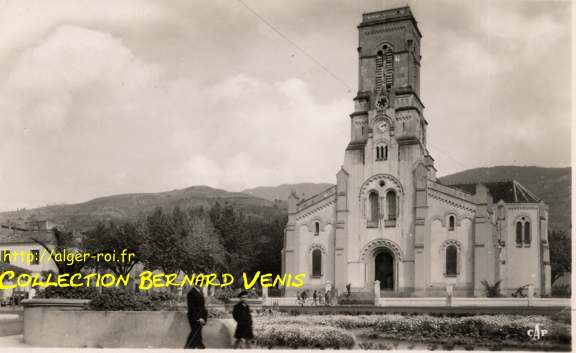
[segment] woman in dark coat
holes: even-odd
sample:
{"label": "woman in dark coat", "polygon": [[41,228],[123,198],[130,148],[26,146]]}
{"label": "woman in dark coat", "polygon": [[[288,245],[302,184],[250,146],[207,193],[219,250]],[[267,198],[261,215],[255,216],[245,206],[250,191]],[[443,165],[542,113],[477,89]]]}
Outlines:
{"label": "woman in dark coat", "polygon": [[237,338],[233,348],[238,348],[243,339],[247,348],[250,348],[250,341],[254,338],[253,334],[251,313],[250,312],[250,308],[246,302],[245,298],[246,299],[249,293],[243,290],[238,296],[240,300],[233,308],[233,319],[237,322],[237,326],[234,337]]}

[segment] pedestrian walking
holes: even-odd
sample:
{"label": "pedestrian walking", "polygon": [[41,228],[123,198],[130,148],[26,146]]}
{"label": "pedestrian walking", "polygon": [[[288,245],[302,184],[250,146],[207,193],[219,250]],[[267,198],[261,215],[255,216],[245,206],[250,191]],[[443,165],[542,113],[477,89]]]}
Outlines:
{"label": "pedestrian walking", "polygon": [[318,303],[318,295],[316,290],[314,290],[313,293],[313,304],[316,306]]}
{"label": "pedestrian walking", "polygon": [[188,293],[187,296],[188,314],[187,312],[188,319],[191,329],[191,331],[188,337],[184,348],[189,349],[197,348],[201,349],[205,348],[202,337],[202,327],[206,324],[207,318],[207,312],[203,295],[199,288],[195,286],[193,286]]}
{"label": "pedestrian walking", "polygon": [[242,342],[246,343],[244,348],[250,348],[251,344],[251,340],[255,337],[253,336],[252,319],[249,306],[246,301],[246,299],[248,296],[248,292],[243,291],[238,294],[239,302],[233,307],[233,319],[237,322],[237,326],[234,337],[236,338],[234,345],[235,349],[239,347]]}

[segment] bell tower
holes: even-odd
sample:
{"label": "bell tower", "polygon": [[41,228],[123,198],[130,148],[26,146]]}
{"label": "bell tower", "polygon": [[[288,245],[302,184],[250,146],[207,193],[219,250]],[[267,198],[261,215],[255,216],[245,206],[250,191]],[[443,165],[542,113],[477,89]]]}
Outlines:
{"label": "bell tower", "polygon": [[382,241],[381,248],[400,249],[394,256],[395,276],[390,287],[397,292],[411,292],[423,282],[416,274],[415,268],[423,264],[423,237],[427,206],[426,191],[427,181],[435,179],[434,162],[426,147],[426,121],[423,114],[424,106],[420,99],[421,34],[409,6],[364,14],[358,28],[359,87],[354,102],[354,112],[350,115],[351,121],[350,140],[345,152],[343,167],[337,176],[337,198],[335,242],[335,273],[344,274],[342,278],[336,277],[336,286],[341,289],[348,283],[358,290],[365,290],[376,277],[375,258],[367,257],[364,247],[372,241]]}
{"label": "bell tower", "polygon": [[351,115],[351,139],[346,151],[363,151],[368,139],[379,129],[389,129],[393,134],[398,145],[419,145],[421,154],[426,156],[426,121],[423,116],[424,107],[420,99],[420,45],[421,35],[416,21],[408,7],[404,7],[364,14],[359,29],[359,87],[355,102],[355,111]]}

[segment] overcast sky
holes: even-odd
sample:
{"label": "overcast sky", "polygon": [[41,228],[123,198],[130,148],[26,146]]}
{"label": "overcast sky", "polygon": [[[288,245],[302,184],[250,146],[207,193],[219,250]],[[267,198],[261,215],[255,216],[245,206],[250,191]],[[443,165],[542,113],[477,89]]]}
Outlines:
{"label": "overcast sky", "polygon": [[92,0],[54,0],[48,1],[2,0],[0,4],[0,210],[84,201],[101,196],[120,193],[163,191],[195,185],[207,185],[232,191],[258,186],[298,182],[334,182],[349,138],[349,119],[357,86],[357,28],[362,13],[410,4],[422,31],[422,97],[429,126],[429,147],[440,175],[480,166],[511,165],[566,166],[570,164],[570,3],[557,1],[485,1],[243,0],[285,35],[322,63],[341,83],[264,24],[237,0],[134,0],[114,1]]}

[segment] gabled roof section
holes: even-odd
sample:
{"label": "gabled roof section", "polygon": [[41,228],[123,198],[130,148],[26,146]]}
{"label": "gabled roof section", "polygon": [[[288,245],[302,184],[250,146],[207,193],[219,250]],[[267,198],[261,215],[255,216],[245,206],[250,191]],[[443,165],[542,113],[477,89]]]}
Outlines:
{"label": "gabled roof section", "polygon": [[[493,202],[496,203],[502,200],[506,203],[537,203],[542,200],[539,198],[514,179],[509,181],[502,181],[481,183],[486,186],[493,198]],[[465,184],[459,184],[447,185],[447,186],[458,189],[471,194],[476,194],[476,185],[479,183],[467,183]]]}
{"label": "gabled roof section", "polygon": [[24,268],[7,263],[0,262],[0,272],[13,271],[16,275],[23,274],[31,274],[31,271]]}
{"label": "gabled roof section", "polygon": [[0,244],[28,243],[34,243],[32,238],[36,239],[45,243],[53,243],[54,239],[51,230],[33,231],[2,225],[0,227]]}
{"label": "gabled roof section", "polygon": [[297,204],[297,210],[299,211],[319,203],[324,200],[328,198],[334,198],[336,194],[336,185],[334,185],[309,198],[304,198],[300,200]]}

